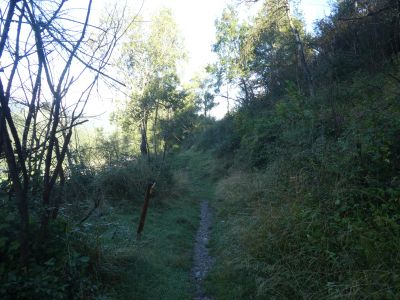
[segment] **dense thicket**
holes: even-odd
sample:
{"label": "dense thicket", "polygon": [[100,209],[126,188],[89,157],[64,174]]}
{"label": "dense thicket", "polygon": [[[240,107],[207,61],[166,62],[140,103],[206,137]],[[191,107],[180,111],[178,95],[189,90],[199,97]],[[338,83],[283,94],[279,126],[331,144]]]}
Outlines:
{"label": "dense thicket", "polygon": [[[241,26],[232,18],[229,26],[219,26],[220,36],[215,49],[222,58],[226,54],[220,51],[220,45],[229,41],[229,34],[234,34],[232,49],[237,51],[216,64],[214,75],[227,77],[240,88],[239,105],[235,112],[208,128],[202,135],[196,147],[207,150],[212,144],[214,153],[220,158],[219,164],[230,169],[216,168],[218,174],[226,177],[218,182],[217,195],[221,201],[217,205],[220,222],[217,228],[217,266],[211,279],[218,284],[213,290],[220,299],[244,298],[303,298],[310,299],[333,298],[375,298],[396,299],[400,293],[400,282],[397,275],[400,269],[399,250],[399,200],[400,150],[398,143],[400,129],[399,82],[400,77],[398,56],[400,34],[399,3],[395,1],[349,1],[337,2],[330,16],[318,22],[316,37],[305,35],[301,22],[287,12],[281,1],[265,1],[253,24],[232,31],[232,26]],[[310,93],[305,64],[309,68],[316,95]],[[302,64],[299,43],[303,46],[306,62]],[[235,15],[226,11],[221,19],[225,21]],[[295,27],[301,38],[297,38],[291,26]]]}

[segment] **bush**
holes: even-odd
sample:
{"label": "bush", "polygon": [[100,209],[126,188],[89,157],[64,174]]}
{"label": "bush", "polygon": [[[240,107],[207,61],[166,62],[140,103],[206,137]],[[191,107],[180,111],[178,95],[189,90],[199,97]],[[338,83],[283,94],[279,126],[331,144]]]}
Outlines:
{"label": "bush", "polygon": [[198,137],[198,142],[196,145],[198,149],[203,150],[213,150],[218,157],[220,157],[231,154],[237,149],[240,143],[240,139],[235,128],[234,121],[234,117],[228,116],[222,120],[214,123],[208,126]]}
{"label": "bush", "polygon": [[[387,82],[382,74],[370,75],[359,73],[349,82],[340,82],[340,89],[333,95],[329,95],[332,89],[321,90],[316,99],[304,99],[289,87],[285,97],[255,114],[245,110],[239,111],[235,116],[235,129],[241,143],[234,152],[234,167],[228,176],[219,182],[217,192],[219,201],[217,205],[219,222],[216,230],[218,234],[217,249],[217,266],[211,277],[216,284],[214,288],[215,296],[226,299],[396,299],[400,297],[400,237],[400,163],[400,152],[398,138],[400,131],[400,107],[396,97],[399,88],[392,82]],[[371,88],[371,82],[384,88]]]}
{"label": "bush", "polygon": [[[22,269],[19,263],[19,243],[16,239],[18,226],[13,212],[9,212],[4,215],[0,227],[0,252],[1,256],[0,265],[0,299],[92,299],[97,294],[98,286],[96,282],[90,275],[89,271],[93,261],[91,257],[80,251],[72,242],[74,239],[70,237],[71,233],[66,230],[67,225],[60,220],[52,224],[49,233],[49,238],[45,242],[37,238],[39,236],[39,229],[32,222],[31,231],[31,236],[36,238],[30,240],[31,257],[27,266]],[[82,241],[81,240],[80,247],[88,241]],[[6,212],[3,209],[2,214]]]}
{"label": "bush", "polygon": [[224,233],[220,236],[217,252],[221,261],[213,275],[214,281],[221,285],[220,291],[226,291],[228,286],[232,286],[229,295],[220,295],[222,299],[237,298],[301,298],[310,299],[333,298],[377,298],[394,299],[400,295],[400,282],[397,274],[400,269],[400,259],[396,254],[400,249],[400,229],[398,214],[394,213],[396,204],[373,208],[373,217],[366,217],[363,208],[354,207],[350,216],[339,201],[334,202],[337,192],[337,186],[325,191],[325,199],[318,198],[322,194],[313,193],[313,187],[309,185],[312,181],[307,173],[290,174],[291,167],[280,161],[263,173],[236,173],[220,182],[217,189],[217,195],[220,200],[218,217],[222,222],[217,230]]}

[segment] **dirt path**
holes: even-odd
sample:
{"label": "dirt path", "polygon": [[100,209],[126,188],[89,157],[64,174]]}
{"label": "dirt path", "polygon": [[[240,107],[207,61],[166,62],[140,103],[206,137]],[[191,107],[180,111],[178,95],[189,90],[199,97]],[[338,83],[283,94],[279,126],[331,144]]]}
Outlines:
{"label": "dirt path", "polygon": [[203,282],[208,272],[211,268],[213,264],[214,260],[210,255],[207,247],[209,239],[210,234],[211,218],[211,211],[208,205],[207,201],[201,202],[200,219],[200,224],[197,233],[194,248],[194,263],[192,271],[192,277],[195,283],[195,289],[194,300],[208,300],[213,299],[204,293]]}

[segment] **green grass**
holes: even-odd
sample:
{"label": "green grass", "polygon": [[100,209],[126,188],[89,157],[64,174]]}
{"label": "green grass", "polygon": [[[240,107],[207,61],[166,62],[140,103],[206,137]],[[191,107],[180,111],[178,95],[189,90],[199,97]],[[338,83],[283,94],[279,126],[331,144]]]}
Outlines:
{"label": "green grass", "polygon": [[178,201],[172,204],[166,209],[151,207],[147,219],[146,225],[140,241],[136,241],[136,226],[138,222],[139,211],[137,210],[130,215],[122,212],[115,215],[118,220],[118,228],[114,230],[109,230],[103,238],[103,252],[106,256],[104,260],[110,262],[116,270],[110,270],[111,275],[114,271],[120,277],[119,282],[111,288],[110,299],[189,299],[191,285],[188,273],[191,266],[191,251],[193,236],[196,226],[195,222],[197,213],[196,205],[186,198],[187,203]]}
{"label": "green grass", "polygon": [[[193,291],[193,284],[190,278],[190,272],[192,265],[192,255],[195,233],[197,229],[199,220],[199,203],[205,199],[211,199],[214,192],[209,174],[211,163],[205,154],[189,151],[170,158],[174,172],[174,191],[169,196],[157,195],[152,198],[141,239],[136,241],[136,231],[141,208],[137,206],[131,207],[126,203],[103,218],[102,224],[106,224],[99,237],[99,244],[101,245],[100,274],[102,281],[106,283],[105,299],[190,299]],[[99,222],[98,227],[102,227]]]}
{"label": "green grass", "polygon": [[228,225],[224,217],[224,212],[226,203],[217,199],[215,195],[217,182],[223,178],[227,171],[223,159],[217,160],[213,154],[209,151],[196,151],[190,150],[180,154],[177,158],[176,164],[181,168],[186,168],[191,176],[194,183],[194,193],[203,199],[207,199],[214,212],[213,220],[213,224],[211,228],[210,253],[216,260],[215,264],[204,282],[206,291],[208,295],[212,295],[214,299],[246,299],[245,295],[251,294],[250,290],[254,289],[254,284],[248,281],[248,276],[239,272],[230,272],[236,269],[231,265],[227,266],[225,262],[230,262],[229,258],[224,258],[222,255],[226,254],[223,248],[232,250],[235,247],[224,245],[221,241],[231,242],[235,241],[227,241],[227,233],[229,233],[231,224]]}

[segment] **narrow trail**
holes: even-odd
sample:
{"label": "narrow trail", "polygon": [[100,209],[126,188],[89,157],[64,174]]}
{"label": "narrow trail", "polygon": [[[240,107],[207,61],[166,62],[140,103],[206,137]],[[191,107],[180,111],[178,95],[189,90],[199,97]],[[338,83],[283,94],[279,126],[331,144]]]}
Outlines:
{"label": "narrow trail", "polygon": [[204,293],[203,282],[208,272],[211,268],[214,262],[214,258],[210,257],[209,252],[207,246],[209,241],[211,221],[212,221],[211,210],[208,205],[208,201],[202,201],[200,209],[200,224],[197,233],[194,246],[194,260],[192,272],[192,278],[195,283],[195,293],[193,299],[198,300],[211,300],[212,298]]}

